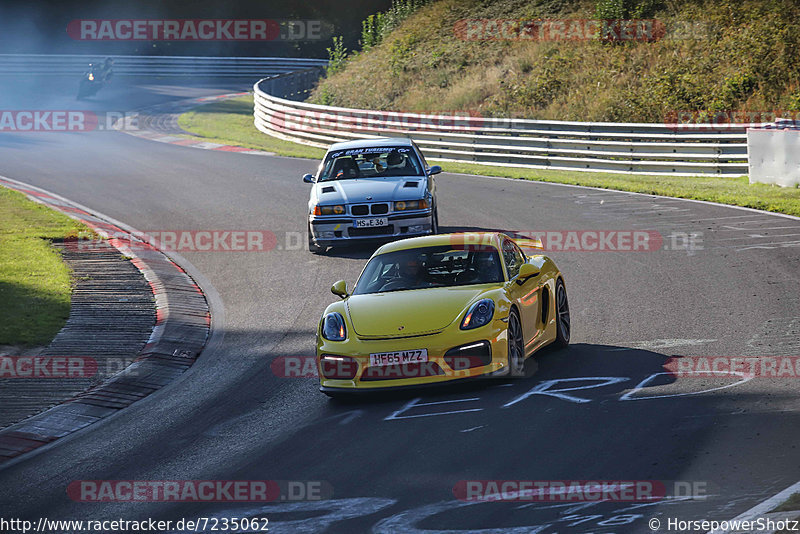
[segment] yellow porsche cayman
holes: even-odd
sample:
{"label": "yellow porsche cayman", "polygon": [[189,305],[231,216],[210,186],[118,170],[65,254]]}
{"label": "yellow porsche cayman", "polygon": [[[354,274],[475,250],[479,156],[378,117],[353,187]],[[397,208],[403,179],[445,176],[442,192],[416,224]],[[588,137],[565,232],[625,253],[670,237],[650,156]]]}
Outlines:
{"label": "yellow porsche cayman", "polygon": [[332,396],[360,392],[410,387],[484,375],[522,375],[525,359],[547,344],[568,345],[570,334],[569,308],[563,276],[552,260],[542,255],[527,256],[516,242],[503,233],[459,233],[410,238],[383,245],[370,258],[350,294],[344,281],[336,282],[330,290],[342,299],[328,306],[318,326],[316,352],[321,391]]}

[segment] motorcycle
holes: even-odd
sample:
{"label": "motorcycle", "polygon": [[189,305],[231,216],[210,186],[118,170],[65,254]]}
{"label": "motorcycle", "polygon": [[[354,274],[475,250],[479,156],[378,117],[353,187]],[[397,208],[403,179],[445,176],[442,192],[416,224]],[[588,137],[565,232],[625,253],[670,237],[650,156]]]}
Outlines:
{"label": "motorcycle", "polygon": [[88,70],[84,73],[79,85],[77,99],[80,100],[89,97],[95,96],[99,91],[109,80],[111,76],[111,69],[104,69],[100,66],[95,64],[90,64]]}

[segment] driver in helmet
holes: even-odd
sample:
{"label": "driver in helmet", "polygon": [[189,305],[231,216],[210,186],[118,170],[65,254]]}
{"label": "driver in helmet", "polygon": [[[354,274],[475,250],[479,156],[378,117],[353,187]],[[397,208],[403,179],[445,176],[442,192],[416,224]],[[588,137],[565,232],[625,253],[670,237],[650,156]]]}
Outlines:
{"label": "driver in helmet", "polygon": [[404,287],[408,289],[413,289],[422,287],[425,285],[423,264],[417,256],[411,256],[401,260],[398,264],[398,280],[403,282]]}

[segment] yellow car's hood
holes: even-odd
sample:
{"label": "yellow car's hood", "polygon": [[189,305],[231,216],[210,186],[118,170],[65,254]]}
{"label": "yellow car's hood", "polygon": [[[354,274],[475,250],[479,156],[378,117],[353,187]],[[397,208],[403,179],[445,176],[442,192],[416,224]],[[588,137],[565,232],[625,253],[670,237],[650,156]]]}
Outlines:
{"label": "yellow car's hood", "polygon": [[454,321],[459,320],[467,305],[482,293],[495,288],[496,284],[439,288],[430,288],[350,296],[346,302],[348,313],[356,334],[361,337],[405,337],[425,334],[441,331]]}

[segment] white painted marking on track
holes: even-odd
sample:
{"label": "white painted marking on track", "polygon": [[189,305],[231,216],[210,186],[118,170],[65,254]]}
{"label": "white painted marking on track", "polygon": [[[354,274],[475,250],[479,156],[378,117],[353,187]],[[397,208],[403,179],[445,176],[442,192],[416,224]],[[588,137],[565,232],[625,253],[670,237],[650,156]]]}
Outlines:
{"label": "white painted marking on track", "polygon": [[[575,391],[585,389],[589,389],[611,385],[629,380],[627,377],[578,377],[576,378],[570,378],[547,380],[535,386],[526,392],[507,403],[502,406],[502,408],[507,408],[531,396],[536,395],[552,396],[563,400],[580,404],[590,402],[592,400],[565,394],[566,391]],[[561,382],[567,383],[574,382],[584,382],[587,381],[597,381],[598,383],[574,387],[555,389],[551,389],[551,387]]]}
{"label": "white painted marking on track", "polygon": [[[465,173],[454,173],[447,174],[479,178],[483,180],[499,180],[510,182],[526,183],[533,187],[551,186],[558,187],[576,189],[584,191],[583,195],[589,196],[591,191],[597,191],[593,195],[610,194],[625,195],[636,198],[644,198],[661,199],[667,201],[671,201],[688,202],[697,204],[741,211],[766,216],[778,217],[790,220],[800,221],[800,217],[776,212],[772,212],[758,209],[703,200],[671,197],[663,195],[657,195],[642,193],[622,191],[611,191],[597,187],[551,182],[540,182],[533,180],[527,180],[521,181],[514,178],[487,176]],[[552,198],[574,198],[580,195],[564,195],[563,197],[555,196]]]}
{"label": "white painted marking on track", "polygon": [[656,211],[663,212],[669,212],[671,215],[659,215],[656,217],[660,220],[661,218],[677,216],[680,217],[685,217],[684,213],[678,214],[675,212],[681,212],[692,211],[687,208],[680,208],[676,206],[666,206],[657,204],[649,205],[645,205],[639,206],[633,206],[615,209],[615,212],[625,215],[633,215],[639,213],[645,213],[652,214]]}
{"label": "white painted marking on track", "polygon": [[[234,508],[213,513],[204,513],[202,517],[211,519],[226,520],[233,517],[254,519],[259,518],[267,518],[270,532],[275,532],[299,534],[312,534],[326,530],[332,524],[336,522],[370,515],[386,508],[396,503],[395,499],[362,497],[311,501],[287,502],[261,505],[248,509]],[[235,532],[263,532],[264,523],[259,521],[253,521],[253,528],[241,528]],[[299,515],[303,519],[273,519],[276,513],[284,517],[293,514]],[[185,530],[175,530],[174,533],[185,532]]]}
{"label": "white painted marking on track", "polygon": [[756,245],[742,247],[740,248],[736,248],[737,251],[742,251],[754,249],[763,249],[788,248],[798,246],[800,246],[800,240],[795,241],[781,242],[764,243]]}
{"label": "white painted marking on track", "polygon": [[475,397],[476,398],[446,400],[426,403],[419,403],[421,398],[414,398],[401,408],[385,418],[384,421],[434,416],[480,411],[484,408],[475,408],[442,412],[411,415],[399,415],[415,407],[433,406],[452,403],[477,401],[481,398]]}
{"label": "white painted marking on track", "polygon": [[[461,529],[447,530],[420,528],[416,526],[426,519],[443,512],[453,512],[459,509],[481,503],[477,501],[444,501],[407,510],[381,520],[372,529],[373,534],[395,534],[399,532],[406,534],[462,534],[467,531]],[[480,529],[470,529],[469,532],[480,534],[535,534],[552,525],[550,522],[545,524],[516,527]]]}
{"label": "white painted marking on track", "polygon": [[319,419],[314,420],[303,426],[308,426],[317,425],[326,422],[330,422],[334,420],[339,419],[338,425],[344,425],[348,424],[364,414],[366,411],[359,409],[354,409],[339,413]]}
{"label": "white painted marking on track", "polygon": [[779,238],[787,237],[800,236],[800,234],[793,233],[791,234],[779,234],[769,235],[753,234],[749,234],[745,236],[740,236],[727,238],[723,238],[715,239],[713,242],[742,240],[746,239]]}
{"label": "white painted marking on track", "polygon": [[[680,502],[697,500],[698,498],[694,496],[665,496],[653,502],[635,503],[630,506],[614,511],[617,513],[621,513],[634,510],[645,507],[654,506],[658,506],[666,504],[675,504]],[[715,495],[703,495],[703,498],[717,497]]]}
{"label": "white painted marking on track", "polygon": [[[719,340],[716,339],[655,339],[657,340],[629,342],[625,344],[633,345],[633,349],[644,350],[654,350],[685,346],[697,346],[715,342]],[[631,348],[623,347],[622,348],[608,349],[608,351],[619,351],[632,350]]]}
{"label": "white painted marking on track", "polygon": [[[746,218],[761,217],[761,214],[751,214],[747,215],[732,216],[714,217],[698,218],[694,218],[686,219],[690,222],[711,221],[715,221],[729,219],[737,219]],[[670,217],[668,214],[662,217]],[[753,222],[751,221],[741,221],[744,222]],[[737,224],[736,222],[731,224]],[[662,216],[659,216],[660,219]]]}
{"label": "white painted marking on track", "polygon": [[535,507],[541,510],[546,509],[566,508],[562,514],[571,514],[589,507],[595,506],[599,504],[596,500],[591,502],[577,503],[568,503],[550,504],[546,502],[534,502],[523,504],[516,506],[516,509],[523,509],[533,507]]}
{"label": "white painted marking on track", "polygon": [[733,227],[731,226],[723,225],[716,231],[764,231],[768,230],[789,229],[796,229],[800,228],[800,226],[795,225],[793,226],[764,227],[746,228]]}
{"label": "white painted marking on track", "polygon": [[482,428],[486,425],[482,425],[478,426],[467,429],[460,430],[461,433],[464,433],[471,432],[478,429]]}
{"label": "white painted marking on track", "polygon": [[[673,372],[663,372],[655,373],[647,377],[638,384],[630,391],[622,395],[619,400],[622,401],[630,401],[669,398],[689,396],[721,390],[740,385],[751,380],[754,375],[733,371],[720,371],[715,374],[724,375],[742,376],[742,379],[734,383],[707,389],[706,390],[686,392],[670,394],[634,397],[635,393],[651,384],[656,377],[665,375],[674,376]],[[706,375],[706,371],[682,371],[682,373],[691,374],[699,374]]]}
{"label": "white painted marking on track", "polygon": [[228,145],[210,142],[200,142],[193,146],[195,147],[193,148],[211,149],[226,146]]}

